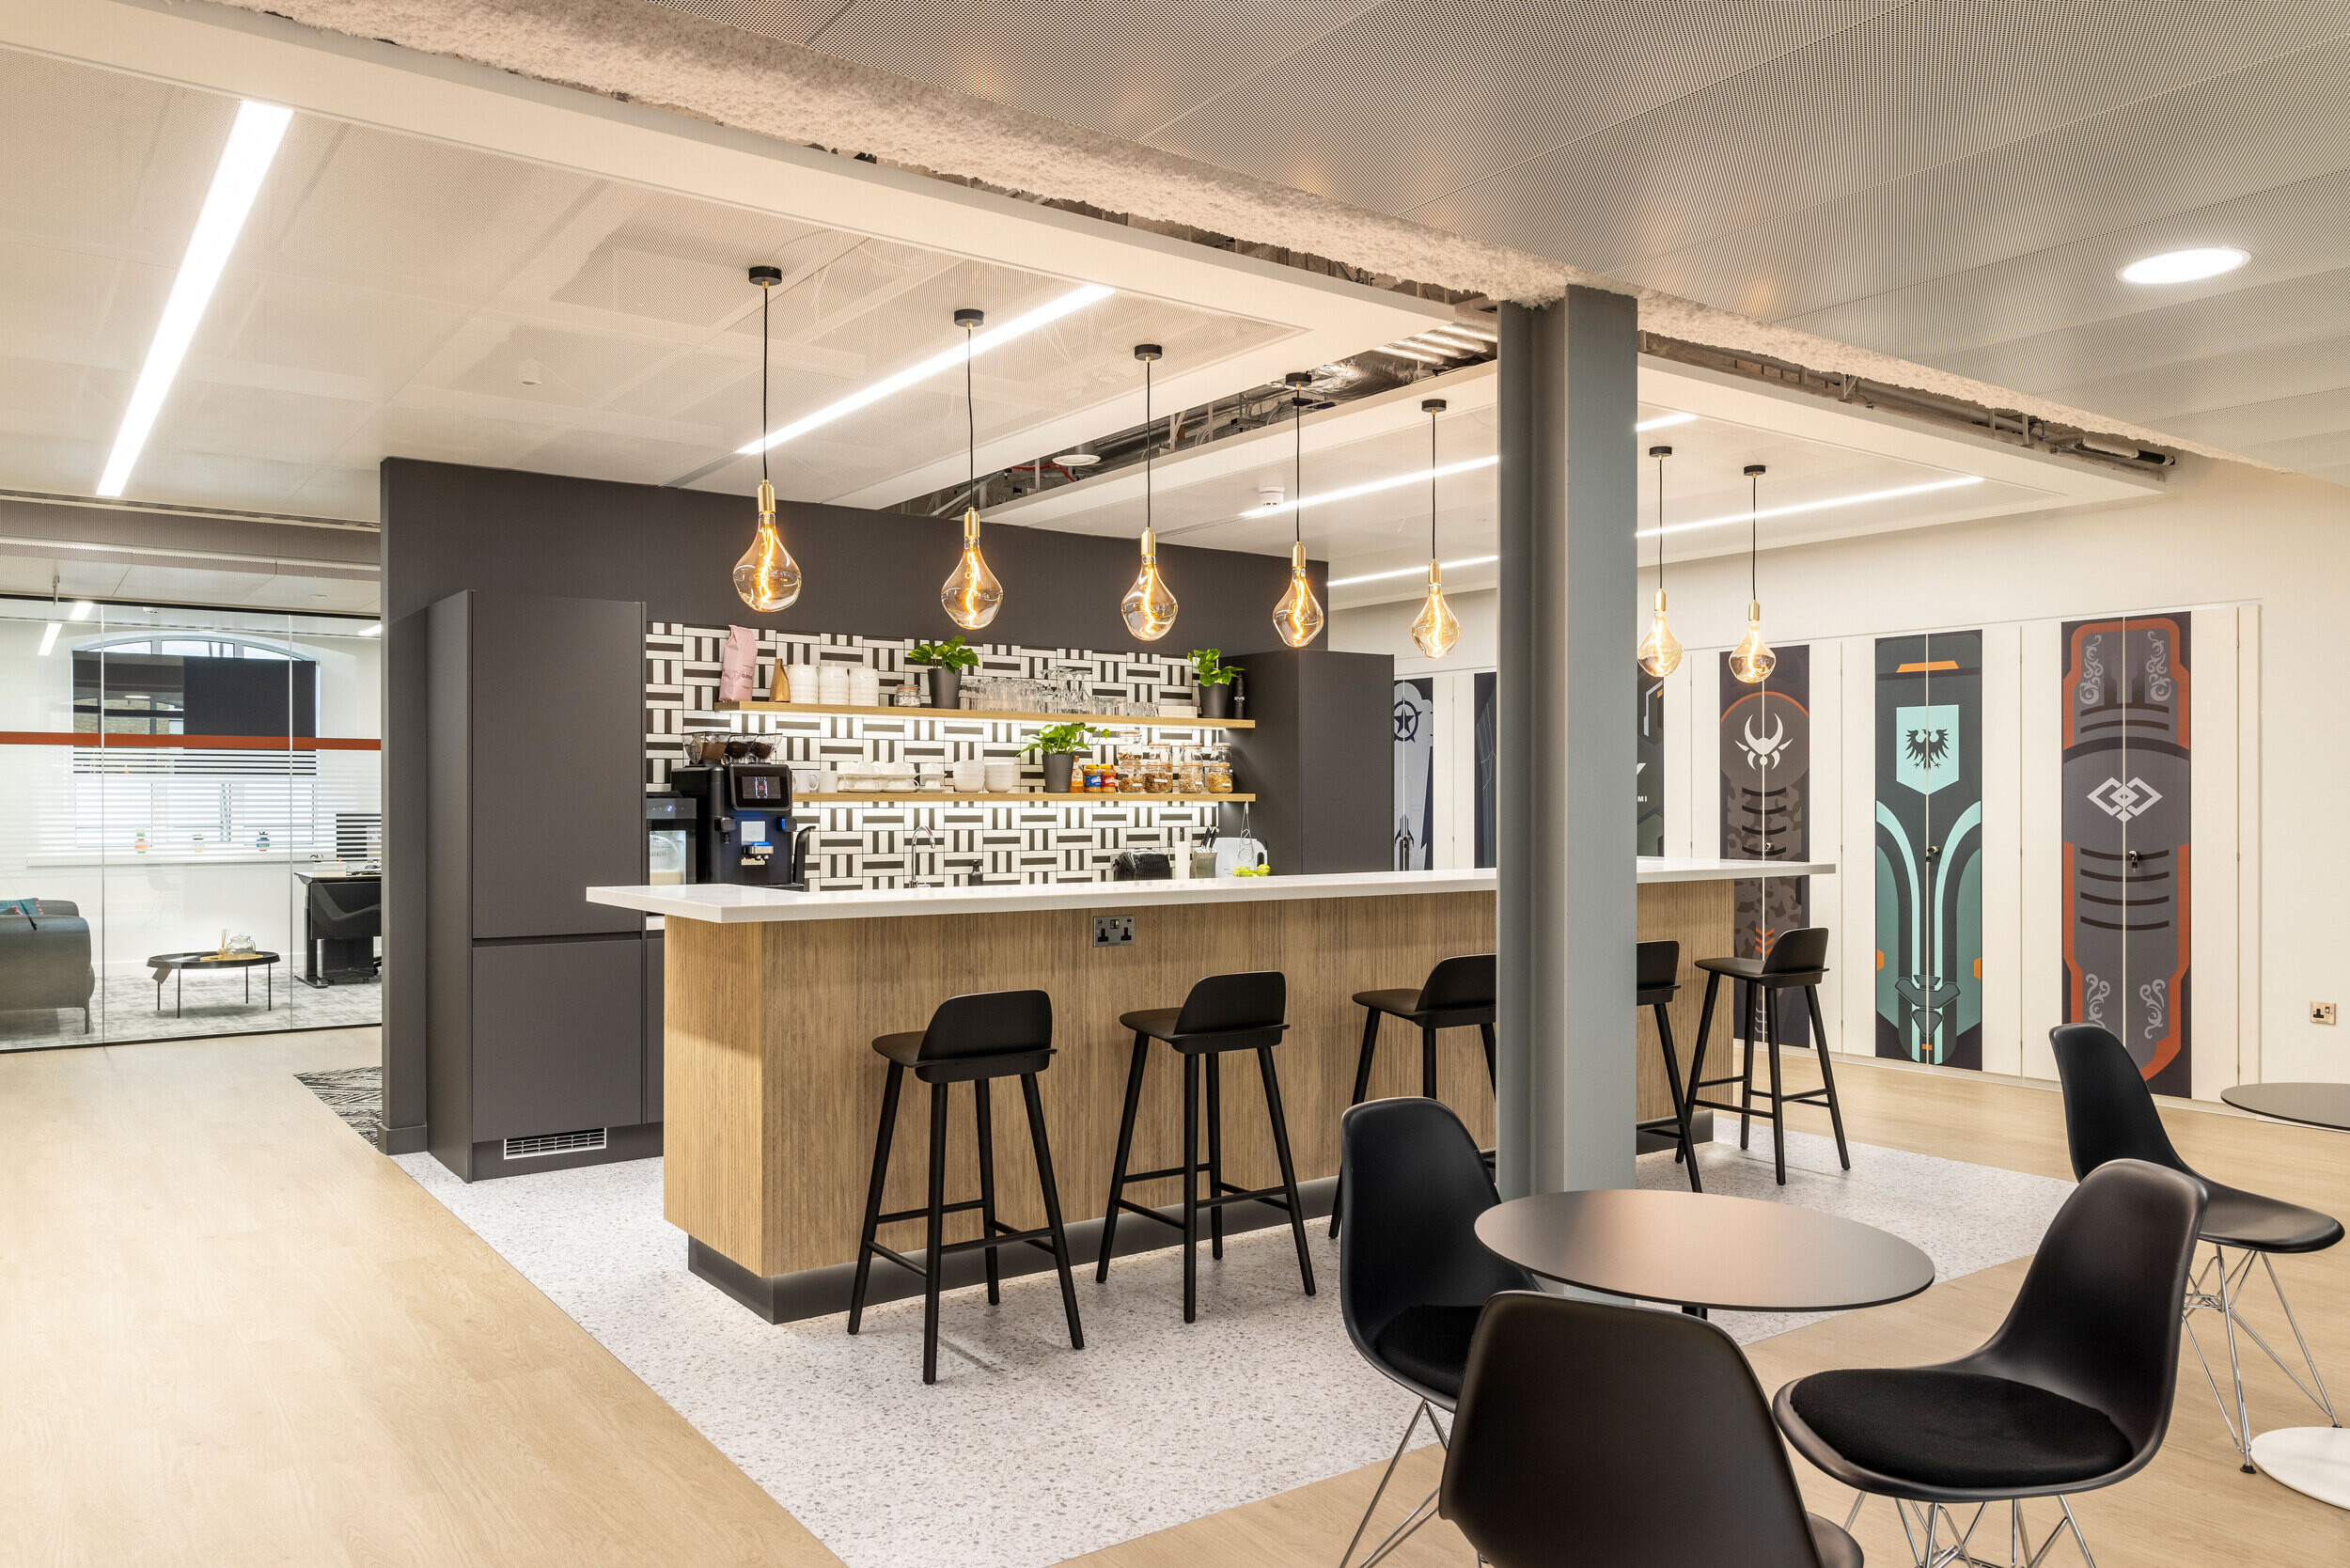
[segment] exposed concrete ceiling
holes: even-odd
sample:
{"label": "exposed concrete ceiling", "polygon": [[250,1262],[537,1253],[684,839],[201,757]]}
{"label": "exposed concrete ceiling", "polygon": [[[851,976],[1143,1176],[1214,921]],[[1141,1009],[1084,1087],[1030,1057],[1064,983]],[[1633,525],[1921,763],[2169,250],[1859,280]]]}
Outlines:
{"label": "exposed concrete ceiling", "polygon": [[[1794,304],[1786,280],[1854,275],[1865,299],[1995,267],[1986,237],[2026,258],[2104,235],[2117,252],[2210,204],[2214,181],[2121,180],[2153,196],[2135,218],[2088,198],[2120,177],[2111,149],[2074,169],[2048,133],[2253,66],[2300,54],[2322,75],[2340,5],[2094,8],[2013,4],[1516,5],[1226,0],[1169,28],[1165,8],[1074,0],[905,7],[696,0],[722,21],[655,0],[226,0],[344,36],[346,52],[393,44],[763,133],[1329,258],[1372,273],[1532,301],[1580,281],[1637,294],[1647,329],[2223,457],[2264,444],[2208,440],[2120,411],[2152,402],[2110,395],[2086,409],[2061,398],[2080,378],[2022,363],[2004,384],[1916,332],[1848,330],[1849,342],[1805,328],[1842,298]],[[87,41],[36,0],[0,0],[9,37],[70,52]],[[1036,70],[986,71],[1022,51],[967,47],[1026,28],[1063,46],[1034,51]],[[2260,460],[2325,474],[2332,464],[2325,428]],[[75,10],[218,17],[219,5],[93,0]],[[2044,318],[2010,311],[1995,287],[1975,328],[1988,339]],[[2329,388],[2308,386],[2295,428],[2326,425]],[[2280,298],[2261,329],[2275,337],[2312,312]],[[2241,185],[2260,178],[2261,158],[2222,134]],[[2243,19],[2200,28],[2183,44],[2163,30],[2196,12]],[[2209,116],[2177,129],[2181,152],[2213,140]],[[2239,108],[2266,107],[2257,73],[2232,85]],[[1684,265],[1692,244],[1727,249],[1713,272]],[[2073,314],[2110,321],[2124,307],[2094,297]],[[2226,368],[2213,365],[2189,401],[2210,402]],[[888,60],[887,70],[822,52],[825,45]],[[1758,243],[1775,226],[1802,230],[1775,247]],[[2196,205],[2144,211],[2192,187]],[[2022,205],[2036,223],[1984,222]],[[2067,364],[2093,362],[2099,349],[2083,341]]]}

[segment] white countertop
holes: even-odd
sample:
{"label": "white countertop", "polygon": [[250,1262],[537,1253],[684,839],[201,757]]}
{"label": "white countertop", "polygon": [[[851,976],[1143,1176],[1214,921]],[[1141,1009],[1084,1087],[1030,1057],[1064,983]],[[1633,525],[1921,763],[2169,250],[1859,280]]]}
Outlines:
{"label": "white countertop", "polygon": [[[796,892],[726,884],[588,887],[587,901],[662,916],[720,923],[879,917],[1062,909],[1120,909],[1207,901],[1252,902],[1493,891],[1497,873],[1487,870],[1351,873],[1158,881],[1059,883],[818,892]],[[1762,868],[1756,862],[1642,857],[1637,863],[1638,883],[1731,880],[1757,876]],[[1771,864],[1772,876],[1832,874],[1832,862]]]}

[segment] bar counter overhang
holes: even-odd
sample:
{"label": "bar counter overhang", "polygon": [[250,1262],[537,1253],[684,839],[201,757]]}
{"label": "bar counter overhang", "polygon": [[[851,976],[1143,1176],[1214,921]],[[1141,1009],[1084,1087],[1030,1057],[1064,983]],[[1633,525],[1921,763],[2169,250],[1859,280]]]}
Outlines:
{"label": "bar counter overhang", "polygon": [[[1326,1214],[1365,1017],[1355,992],[1419,986],[1440,958],[1494,949],[1496,872],[1480,870],[798,893],[725,885],[588,888],[588,901],[665,917],[665,1216],[688,1233],[691,1268],[773,1322],[844,1309],[885,1075],[872,1038],[924,1027],[937,1003],[961,993],[1036,987],[1052,995],[1058,1054],[1040,1082],[1060,1198],[1077,1257],[1093,1255],[1119,1125],[1131,1039],[1117,1024],[1123,1011],[1179,1004],[1194,980],[1216,973],[1272,968],[1287,974],[1290,1031],[1276,1054],[1296,1168],[1309,1209]],[[1642,858],[1637,865],[1639,940],[1678,939],[1684,963],[1731,951],[1731,883],[1764,872],[1758,862]],[[1278,1181],[1255,1074],[1229,1074],[1224,1084],[1226,1179],[1255,1187]],[[1477,1031],[1459,1028],[1438,1037],[1438,1090],[1483,1145],[1494,1139],[1493,1102]],[[1136,1134],[1137,1163],[1180,1164],[1180,1076],[1169,1056],[1153,1056]],[[1670,1099],[1652,1023],[1624,997],[1625,1039],[1638,1041],[1637,1120],[1669,1121]],[[1371,1096],[1418,1094],[1421,1052],[1410,1027],[1391,1019],[1384,1030]],[[1021,1227],[1043,1222],[1033,1170],[1025,1158],[995,1160],[1003,1218]],[[974,1118],[957,1095],[947,1173],[949,1200],[978,1191]],[[919,1157],[893,1162],[885,1208],[919,1208],[925,1177]],[[1685,983],[1670,1013],[1684,1072],[1696,1035],[1701,989]],[[927,1095],[909,1093],[901,1105],[897,1146],[919,1152],[927,1140]],[[1133,915],[1132,944],[1096,947],[1093,916]],[[1119,1250],[1169,1245],[1160,1227],[1126,1226]],[[918,1252],[919,1223],[885,1228],[883,1241]],[[874,1279],[878,1300],[919,1286],[885,1269]],[[1828,863],[1770,863],[1770,876],[1828,874]],[[1133,1195],[1158,1206],[1180,1201],[1170,1178]],[[996,1117],[995,1141],[1026,1138],[1015,1108]],[[1235,1229],[1279,1218],[1244,1204],[1230,1215]],[[975,1215],[949,1215],[949,1242],[976,1233]],[[979,1278],[977,1254],[953,1259]]]}

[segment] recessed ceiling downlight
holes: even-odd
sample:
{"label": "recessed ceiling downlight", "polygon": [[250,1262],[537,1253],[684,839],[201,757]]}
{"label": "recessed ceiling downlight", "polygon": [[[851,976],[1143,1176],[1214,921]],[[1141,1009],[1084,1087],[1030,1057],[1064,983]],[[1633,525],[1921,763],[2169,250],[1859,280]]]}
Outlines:
{"label": "recessed ceiling downlight", "polygon": [[2191,248],[2152,256],[2134,262],[2121,270],[2119,276],[2124,281],[2138,285],[2161,285],[2199,281],[2232,271],[2248,261],[2248,253],[2237,248],[2221,246]]}

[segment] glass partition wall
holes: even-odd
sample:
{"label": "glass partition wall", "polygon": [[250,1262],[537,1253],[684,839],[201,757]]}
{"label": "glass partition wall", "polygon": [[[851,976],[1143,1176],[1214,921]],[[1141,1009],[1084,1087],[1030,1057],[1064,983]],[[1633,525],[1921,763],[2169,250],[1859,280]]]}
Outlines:
{"label": "glass partition wall", "polygon": [[379,1023],[381,909],[380,639],[373,620],[277,612],[0,599],[0,1050]]}

